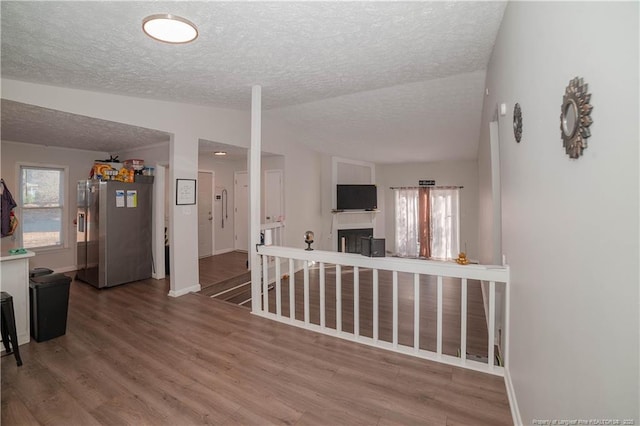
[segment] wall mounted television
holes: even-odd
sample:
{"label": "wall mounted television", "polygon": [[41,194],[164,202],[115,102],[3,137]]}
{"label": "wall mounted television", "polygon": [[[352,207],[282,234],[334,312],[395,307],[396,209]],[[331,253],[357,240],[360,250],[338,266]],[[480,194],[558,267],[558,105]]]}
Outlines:
{"label": "wall mounted television", "polygon": [[337,187],[337,210],[373,210],[377,209],[377,189],[376,185],[370,184],[362,184],[358,185],[350,184],[339,184]]}

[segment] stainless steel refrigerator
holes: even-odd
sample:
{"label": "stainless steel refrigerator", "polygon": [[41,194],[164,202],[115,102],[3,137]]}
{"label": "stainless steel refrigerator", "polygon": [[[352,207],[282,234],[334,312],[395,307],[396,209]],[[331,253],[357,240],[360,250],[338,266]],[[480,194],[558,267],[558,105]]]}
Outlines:
{"label": "stainless steel refrigerator", "polygon": [[103,182],[92,180],[78,181],[77,244],[77,261],[78,265],[77,278],[98,288],[114,286],[151,277],[152,269],[151,239],[152,231],[152,183],[127,183],[112,181]]}

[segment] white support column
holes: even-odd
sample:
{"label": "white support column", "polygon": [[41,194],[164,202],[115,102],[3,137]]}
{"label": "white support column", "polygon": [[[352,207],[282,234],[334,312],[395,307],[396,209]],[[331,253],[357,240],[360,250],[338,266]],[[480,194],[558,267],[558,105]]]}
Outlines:
{"label": "white support column", "polygon": [[[197,204],[176,205],[176,179],[197,179],[198,161],[198,139],[196,135],[187,133],[173,134],[170,140],[170,169],[169,167],[171,189],[169,234],[170,238],[170,269],[171,275],[169,296],[178,297],[193,292],[200,291],[198,259],[198,253],[193,248],[198,236],[197,213]],[[193,194],[197,203],[197,194]]]}
{"label": "white support column", "polygon": [[160,163],[155,163],[155,183],[153,186],[153,191],[152,230],[152,256],[154,260],[155,271],[151,274],[154,279],[164,279],[166,276],[165,272],[166,268],[165,262],[169,260],[165,259],[165,238],[169,235],[165,231],[165,208],[169,201],[165,202],[165,195],[170,188],[165,188],[165,175],[168,164]]}
{"label": "white support column", "polygon": [[[260,228],[260,210],[261,188],[261,86],[256,85],[252,87],[251,118],[251,143],[249,153],[249,248],[251,271],[251,286],[252,300],[258,302],[251,305],[258,307],[260,298],[260,277],[259,258],[256,247],[259,242]],[[258,313],[260,309],[252,308],[253,313]]]}

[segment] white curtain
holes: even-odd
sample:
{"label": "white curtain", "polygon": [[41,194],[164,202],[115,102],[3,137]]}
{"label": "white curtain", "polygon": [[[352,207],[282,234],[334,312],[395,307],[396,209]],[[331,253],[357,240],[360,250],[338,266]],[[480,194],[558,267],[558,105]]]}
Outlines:
{"label": "white curtain", "polygon": [[395,243],[396,255],[404,257],[418,257],[419,253],[419,235],[418,212],[418,189],[399,189],[395,191],[395,220],[396,224]]}
{"label": "white curtain", "polygon": [[457,258],[460,251],[459,242],[459,189],[433,189],[430,194],[431,200],[431,258],[444,260],[448,260]]}

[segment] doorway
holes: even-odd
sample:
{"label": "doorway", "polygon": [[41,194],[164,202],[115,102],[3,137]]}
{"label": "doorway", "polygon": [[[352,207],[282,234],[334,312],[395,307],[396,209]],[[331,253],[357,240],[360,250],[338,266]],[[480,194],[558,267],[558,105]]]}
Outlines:
{"label": "doorway", "polygon": [[234,246],[236,250],[248,251],[248,229],[249,225],[248,212],[248,188],[248,174],[245,170],[240,172],[234,172]]}
{"label": "doorway", "polygon": [[214,215],[213,203],[214,175],[214,171],[198,171],[198,258],[212,256],[214,252],[214,230],[213,223]]}

